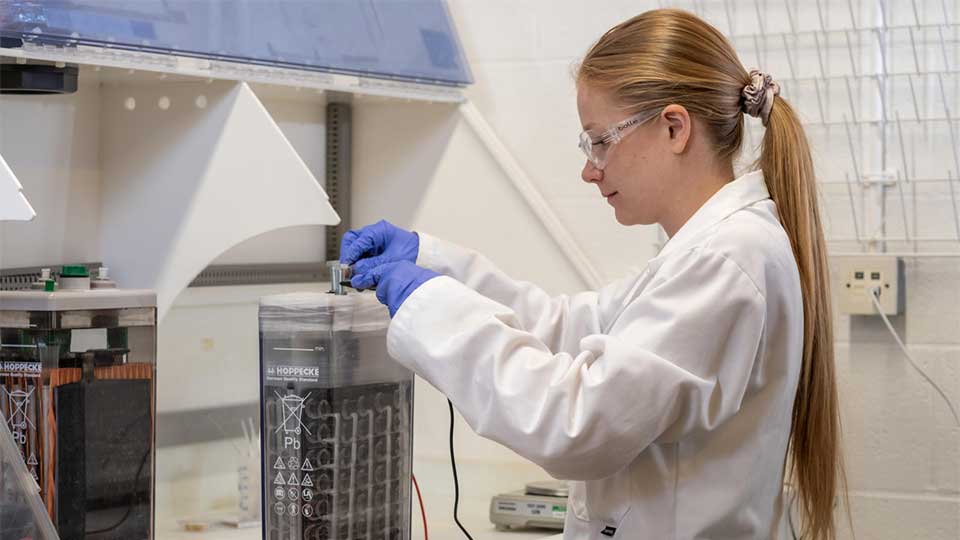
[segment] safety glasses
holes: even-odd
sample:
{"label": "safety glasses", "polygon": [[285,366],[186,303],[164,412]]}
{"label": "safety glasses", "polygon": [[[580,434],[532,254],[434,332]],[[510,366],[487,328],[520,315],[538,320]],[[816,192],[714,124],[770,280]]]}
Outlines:
{"label": "safety glasses", "polygon": [[599,133],[594,130],[587,130],[580,133],[579,140],[579,146],[589,161],[598,169],[603,170],[608,162],[609,156],[614,146],[621,142],[627,135],[641,125],[656,117],[660,114],[660,110],[639,113],[630,117]]}

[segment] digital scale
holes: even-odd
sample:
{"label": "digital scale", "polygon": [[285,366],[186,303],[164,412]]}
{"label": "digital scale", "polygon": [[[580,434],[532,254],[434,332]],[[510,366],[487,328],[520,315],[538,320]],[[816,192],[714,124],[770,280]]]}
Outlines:
{"label": "digital scale", "polygon": [[541,528],[562,530],[566,513],[568,490],[566,482],[558,481],[541,481],[526,484],[525,489],[497,495],[490,502],[490,520],[498,530],[524,528]]}

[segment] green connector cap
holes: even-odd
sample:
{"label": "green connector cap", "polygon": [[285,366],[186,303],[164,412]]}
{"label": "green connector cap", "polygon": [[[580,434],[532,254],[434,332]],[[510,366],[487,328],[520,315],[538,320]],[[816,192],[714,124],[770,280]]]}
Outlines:
{"label": "green connector cap", "polygon": [[55,290],[56,283],[54,280],[50,279],[51,280],[46,280],[44,284],[44,291],[47,292],[54,292]]}
{"label": "green connector cap", "polygon": [[80,278],[89,277],[89,273],[86,267],[82,265],[64,265],[61,272],[61,277],[75,278]]}

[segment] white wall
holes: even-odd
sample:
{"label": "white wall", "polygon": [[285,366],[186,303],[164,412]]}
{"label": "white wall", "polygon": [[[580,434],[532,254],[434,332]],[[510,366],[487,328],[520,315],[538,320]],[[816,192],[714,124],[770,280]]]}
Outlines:
{"label": "white wall", "polygon": [[[905,537],[947,539],[960,538],[960,429],[954,423],[950,411],[935,392],[907,363],[881,321],[874,318],[838,316],[836,351],[848,476],[850,483],[854,524],[858,538],[896,539]],[[956,406],[960,401],[960,272],[956,259],[925,259],[907,262],[906,267],[907,297],[905,315],[894,318],[894,325],[905,340],[914,359],[944,390]]]}
{"label": "white wall", "polygon": [[612,281],[633,269],[640,269],[655,252],[656,230],[650,227],[622,227],[615,222],[612,211],[593,186],[581,181],[582,155],[576,145],[581,127],[577,116],[572,68],[590,46],[606,29],[649,6],[650,2],[622,1],[605,2],[502,0],[478,2],[461,0],[451,2],[451,10],[467,54],[475,81],[468,94],[565,224],[579,245],[594,262],[604,281]]}
{"label": "white wall", "polygon": [[99,256],[99,137],[100,105],[97,78],[81,79],[78,93],[65,96],[19,96],[3,95],[0,99],[0,152],[22,184],[24,192],[38,215],[33,221],[25,223],[0,222],[0,268],[12,268],[37,265],[95,261]]}

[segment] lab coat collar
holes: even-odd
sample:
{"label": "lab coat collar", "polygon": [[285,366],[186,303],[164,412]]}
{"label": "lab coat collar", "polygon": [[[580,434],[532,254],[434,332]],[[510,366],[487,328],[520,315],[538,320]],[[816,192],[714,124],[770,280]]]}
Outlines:
{"label": "lab coat collar", "polygon": [[675,252],[691,243],[712,227],[739,210],[758,202],[770,198],[764,179],[762,171],[756,170],[740,176],[724,186],[713,195],[680,229],[667,243],[657,256],[651,262],[658,261],[670,254]]}

